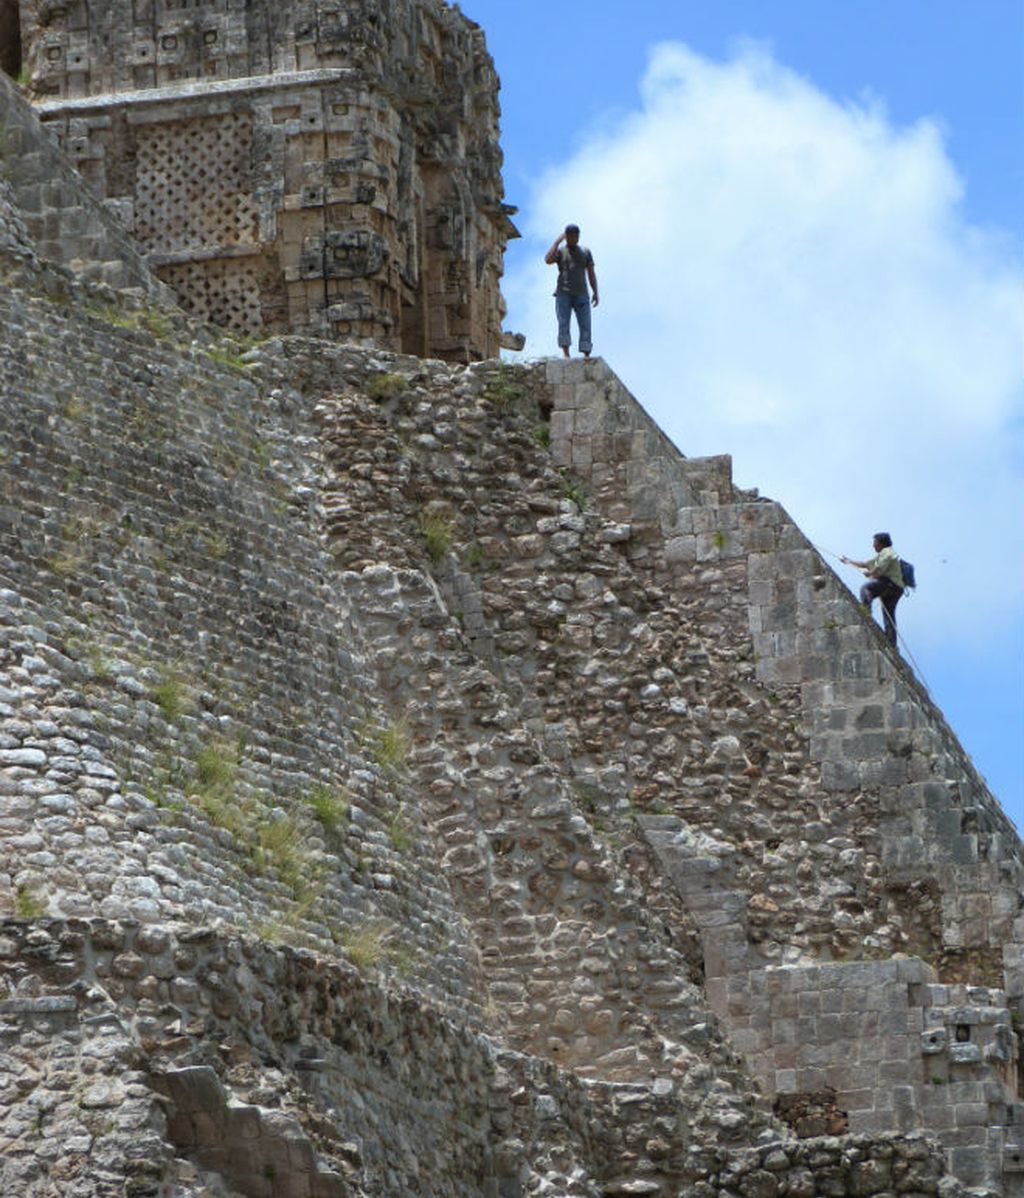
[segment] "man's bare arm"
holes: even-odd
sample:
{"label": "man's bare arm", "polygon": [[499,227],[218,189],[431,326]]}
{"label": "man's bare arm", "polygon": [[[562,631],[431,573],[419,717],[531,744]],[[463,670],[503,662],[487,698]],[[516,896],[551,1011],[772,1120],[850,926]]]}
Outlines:
{"label": "man's bare arm", "polygon": [[591,261],[587,267],[588,278],[593,295],[592,298],[592,305],[596,307],[599,303],[598,286],[595,269]]}
{"label": "man's bare arm", "polygon": [[564,231],[555,241],[545,256],[544,260],[546,264],[553,264],[557,261],[558,249],[565,237]]}

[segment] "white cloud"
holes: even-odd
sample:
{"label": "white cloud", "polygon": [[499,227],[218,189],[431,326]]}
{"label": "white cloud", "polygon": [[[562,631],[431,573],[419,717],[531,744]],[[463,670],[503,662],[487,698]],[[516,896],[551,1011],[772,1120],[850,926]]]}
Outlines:
{"label": "white cloud", "polygon": [[[564,223],[576,220],[595,256],[602,298],[595,315],[595,347],[687,455],[732,452],[737,481],[783,502],[810,537],[830,549],[866,556],[873,530],[889,528],[903,554],[916,562],[925,602],[903,605],[909,643],[1000,635],[1024,606],[1020,565],[1024,404],[1024,281],[995,234],[968,227],[959,206],[962,188],[933,121],[895,129],[878,103],[840,104],[751,45],[728,63],[714,63],[675,43],[655,48],[643,83],[641,109],[586,137],[574,157],[538,181],[523,224],[531,257],[507,277],[508,327],[528,334],[527,357],[554,353],[553,271],[540,259]],[[838,567],[852,585],[858,575]]]}

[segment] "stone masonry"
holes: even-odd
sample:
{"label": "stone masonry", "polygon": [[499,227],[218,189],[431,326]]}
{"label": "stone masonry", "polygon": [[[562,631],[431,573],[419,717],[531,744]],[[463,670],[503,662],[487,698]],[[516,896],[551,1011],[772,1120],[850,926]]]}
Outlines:
{"label": "stone masonry", "polygon": [[[91,1195],[102,1177],[128,1178],[138,1194],[177,1178],[180,1193],[316,1194],[342,1182],[355,1194],[428,1192],[430,1124],[417,1121],[400,1166],[386,1165],[379,1146],[399,1125],[386,1090],[364,1130],[336,1114],[378,1084],[346,1065],[327,1089],[302,1061],[332,1060],[304,1006],[281,940],[308,943],[310,969],[348,958],[395,990],[404,1021],[436,1011],[507,1043],[527,1084],[504,1083],[520,1125],[492,1115],[504,1139],[472,1139],[476,1116],[458,1115],[449,1193],[521,1193],[531,1178],[554,1194],[665,1194],[739,1172],[848,1173],[868,1150],[937,1181],[945,1168],[931,1146],[892,1138],[798,1150],[762,1110],[693,983],[699,959],[687,916],[635,842],[619,843],[561,782],[557,752],[546,765],[545,736],[514,718],[525,698],[516,677],[473,655],[441,590],[462,585],[470,625],[472,565],[433,572],[416,511],[458,477],[445,472],[448,427],[534,475],[519,503],[530,534],[507,507],[476,511],[482,550],[500,563],[504,537],[514,538],[529,579],[547,543],[567,549],[577,506],[495,367],[453,376],[446,367],[285,341],[254,350],[249,365],[224,366],[181,319],[111,318],[105,295],[66,281],[62,292],[22,267],[8,277],[4,351],[4,569],[6,618],[3,736],[5,883],[16,922],[8,927],[5,1073],[17,1146],[7,1188]],[[108,1062],[87,1096],[101,1113],[78,1129],[60,1095],[61,1060]],[[408,760],[390,762],[383,750],[394,704],[405,713]],[[400,426],[397,456],[367,432],[382,417]],[[601,551],[617,589],[630,577],[610,540]],[[243,992],[278,1020],[263,1041]],[[373,471],[397,471],[387,519]],[[237,1172],[246,1159],[278,1170],[294,1160],[280,1180]],[[57,345],[73,347],[75,374],[56,375]],[[259,971],[231,946],[240,935],[259,948]],[[107,1026],[127,1029],[115,1054],[102,1038]],[[484,1059],[470,1056],[456,1077],[475,1078]],[[365,416],[332,416],[345,395]],[[743,1144],[758,1133],[766,1146],[748,1161]],[[322,397],[314,425],[302,395]],[[391,390],[398,375],[404,398],[372,399]],[[393,1052],[410,1052],[401,1022]],[[210,945],[196,957],[171,944]],[[365,501],[378,519],[354,518]],[[444,396],[461,419],[445,421]]]}
{"label": "stone masonry", "polygon": [[0,156],[0,242],[6,249],[24,252],[38,251],[44,258],[61,263],[84,278],[119,288],[135,288],[147,294],[155,303],[171,303],[171,294],[151,273],[138,249],[115,218],[82,186],[81,179],[41,128],[35,114],[4,73],[0,70],[0,135],[4,151]]}
{"label": "stone masonry", "polygon": [[[796,1198],[917,1195],[1017,1198],[1024,1190],[1017,1026],[1024,998],[1021,843],[927,695],[780,506],[733,485],[729,457],[684,458],[603,362],[445,364],[375,332],[368,347],[301,336],[233,337],[169,303],[153,253],[135,257],[111,210],[94,200],[11,88],[0,87],[9,137],[0,161],[0,1198],[305,1198],[433,1195],[463,1198]],[[227,107],[246,141],[255,78],[343,70],[322,49],[421,64],[433,28],[484,54],[480,35],[445,5],[396,3],[280,11],[281,38],[255,38],[270,9],[220,10],[177,12],[182,41],[159,47],[97,5],[23,12],[18,47],[63,106],[119,94],[133,120],[165,86]],[[212,84],[182,82],[208,52]]]}
{"label": "stone masonry", "polygon": [[92,190],[123,222],[156,274],[172,288],[188,311],[243,336],[295,330],[462,362],[496,355],[504,311],[499,288],[505,243],[516,234],[503,195],[498,129],[497,79],[479,28],[442,0],[351,0],[347,3],[269,0],[242,8],[221,0],[195,7],[169,0],[142,6],[132,0],[77,0],[71,5],[21,0],[20,45],[38,112]]}

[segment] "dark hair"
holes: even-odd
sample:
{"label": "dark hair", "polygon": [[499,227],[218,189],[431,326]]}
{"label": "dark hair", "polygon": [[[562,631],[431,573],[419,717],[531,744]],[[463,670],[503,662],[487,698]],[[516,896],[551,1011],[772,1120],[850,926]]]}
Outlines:
{"label": "dark hair", "polygon": [[568,224],[565,229],[565,233],[568,234],[572,232],[580,233],[579,226],[574,224]]}
{"label": "dark hair", "polygon": [[892,539],[889,533],[885,532],[879,532],[875,534],[873,539],[881,544],[883,548],[892,546]]}

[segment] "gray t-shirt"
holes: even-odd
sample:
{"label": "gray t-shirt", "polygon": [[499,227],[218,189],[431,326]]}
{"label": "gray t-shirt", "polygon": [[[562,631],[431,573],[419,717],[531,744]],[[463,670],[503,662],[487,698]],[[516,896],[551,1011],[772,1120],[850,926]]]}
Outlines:
{"label": "gray t-shirt", "polygon": [[556,261],[558,268],[558,279],[555,295],[561,293],[576,296],[588,296],[587,268],[593,266],[593,259],[590,251],[585,247],[578,245],[571,248],[567,246],[559,247]]}

